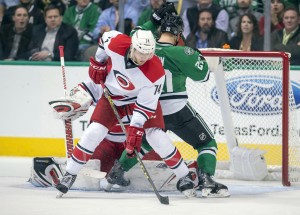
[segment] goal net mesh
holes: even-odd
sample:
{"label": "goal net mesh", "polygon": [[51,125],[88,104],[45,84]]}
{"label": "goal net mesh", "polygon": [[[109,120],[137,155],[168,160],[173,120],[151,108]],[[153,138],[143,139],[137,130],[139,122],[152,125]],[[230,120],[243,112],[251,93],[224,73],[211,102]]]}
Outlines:
{"label": "goal net mesh", "polygon": [[[265,178],[268,180],[281,180],[281,173],[283,159],[287,159],[282,156],[282,133],[283,129],[288,129],[289,140],[288,145],[289,180],[292,182],[300,182],[300,142],[297,132],[297,108],[293,91],[296,83],[290,81],[289,90],[289,121],[288,128],[283,128],[282,123],[282,89],[283,61],[280,57],[275,58],[262,56],[232,57],[228,51],[228,56],[225,54],[220,58],[223,65],[225,76],[225,80],[230,106],[230,112],[237,141],[240,146],[255,149],[260,149],[266,151],[265,156],[270,174]],[[190,103],[210,127],[214,135],[218,145],[218,152],[217,156],[218,164],[218,169],[225,169],[229,167],[230,159],[224,128],[224,122],[222,118],[221,111],[222,106],[219,101],[214,72],[211,71],[209,81],[202,83],[198,83],[188,79],[187,82],[187,89]],[[196,159],[198,152],[175,135],[169,132],[171,138],[182,154],[185,160]],[[219,177],[224,177],[224,171],[222,173]],[[203,55],[207,58],[217,58],[207,56]]]}

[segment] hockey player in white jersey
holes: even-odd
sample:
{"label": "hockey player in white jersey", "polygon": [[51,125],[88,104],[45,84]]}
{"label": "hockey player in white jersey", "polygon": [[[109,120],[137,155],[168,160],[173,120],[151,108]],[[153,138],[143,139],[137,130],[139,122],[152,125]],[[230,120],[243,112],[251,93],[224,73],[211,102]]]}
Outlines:
{"label": "hockey player in white jersey", "polygon": [[[180,37],[183,27],[182,19],[178,16],[172,15],[166,15],[162,20],[160,25],[161,35],[157,42],[155,54],[162,59],[164,68],[168,73],[166,76],[167,80],[160,98],[165,122],[165,129],[170,130],[191,146],[198,151],[197,161],[199,174],[199,189],[201,189],[203,197],[227,197],[230,195],[226,186],[213,180],[213,176],[215,171],[216,165],[217,144],[207,124],[188,102],[188,97],[185,85],[187,77],[195,81],[202,82],[207,80],[209,75],[207,64],[201,53],[188,47],[182,46],[176,46]],[[125,156],[121,156],[123,157],[119,160],[122,168],[127,171],[135,164]],[[150,20],[139,28],[155,31],[159,25]],[[121,178],[117,179],[114,169],[118,170],[115,166],[108,175],[108,181],[114,184],[118,181],[122,181]],[[158,11],[155,11],[155,17],[159,17]],[[163,10],[164,4],[161,8]]]}
{"label": "hockey player in white jersey", "polygon": [[[90,75],[96,73],[99,83],[103,81],[121,117],[129,113],[132,115],[130,124],[126,129],[127,135],[125,148],[129,156],[133,154],[135,149],[140,150],[143,134],[145,133],[147,140],[152,147],[164,160],[169,167],[176,167],[173,171],[179,179],[178,184],[178,189],[188,196],[194,196],[195,192],[191,174],[182,159],[175,159],[179,162],[174,163],[173,158],[182,158],[179,152],[173,145],[171,141],[163,130],[164,125],[161,108],[158,99],[161,93],[165,77],[164,70],[158,57],[154,56],[155,42],[151,31],[138,30],[131,38],[116,31],[104,32],[96,54],[96,59],[91,58],[89,70]],[[80,141],[75,148],[71,157],[66,166],[66,172],[63,178],[56,187],[60,191],[60,195],[67,193],[69,189],[76,179],[76,176],[82,167],[91,157],[98,144],[104,139],[108,132],[117,122],[116,118],[107,99],[102,96],[98,102],[91,118],[91,124],[85,131],[82,136]],[[107,72],[107,63],[109,56],[111,60],[111,68]]]}

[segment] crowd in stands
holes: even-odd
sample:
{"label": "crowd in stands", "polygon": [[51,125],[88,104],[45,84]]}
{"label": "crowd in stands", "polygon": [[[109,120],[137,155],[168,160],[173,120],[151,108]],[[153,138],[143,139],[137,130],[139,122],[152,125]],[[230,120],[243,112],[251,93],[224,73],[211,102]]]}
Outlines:
{"label": "crowd in stands", "polygon": [[[162,5],[164,0],[124,0],[124,20],[120,22],[119,7],[119,0],[0,0],[0,60],[59,61],[59,54],[58,45],[65,45],[65,61],[87,61],[90,47],[96,47],[99,39],[104,32],[119,29],[119,22],[124,24],[124,33],[129,34],[133,27],[140,25],[149,20],[151,13]],[[265,21],[263,0],[168,0],[175,3],[184,23],[183,35],[187,46],[194,48],[222,48],[224,44],[229,44],[230,48],[245,51],[264,51],[264,33]],[[291,65],[300,65],[300,20],[299,16],[300,0],[271,0],[270,13],[271,27],[271,51],[283,51],[291,53]]]}

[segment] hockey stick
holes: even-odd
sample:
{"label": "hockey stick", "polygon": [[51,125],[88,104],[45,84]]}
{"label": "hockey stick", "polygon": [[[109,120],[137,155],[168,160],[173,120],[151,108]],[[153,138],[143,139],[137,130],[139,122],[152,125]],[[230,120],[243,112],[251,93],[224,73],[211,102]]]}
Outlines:
{"label": "hockey stick", "polygon": [[[169,200],[168,196],[161,196],[158,191],[153,182],[145,166],[136,149],[134,149],[134,152],[136,156],[142,170],[144,174],[148,180],[156,195],[161,204],[169,204]],[[103,86],[103,91],[104,95],[107,99],[108,100],[113,111],[121,127],[123,132],[124,132],[125,136],[127,136],[126,130],[124,125],[116,108],[106,88],[103,83],[104,82],[101,82],[102,88]]]}
{"label": "hockey stick", "polygon": [[[69,158],[71,157],[73,150],[74,146],[73,142],[73,138],[72,121],[70,120],[64,120],[65,130],[65,137],[66,153],[66,157]],[[68,95],[67,94],[66,74],[65,73],[64,53],[64,46],[59,46],[60,58],[61,68],[63,80],[64,92],[64,96]],[[101,179],[106,177],[106,172],[102,172],[100,171],[87,168],[82,168],[80,172],[82,174],[89,177]]]}
{"label": "hockey stick", "polygon": [[[69,120],[64,120],[65,130],[65,137],[66,153],[66,157],[69,158],[71,157],[73,149],[73,137],[72,126],[72,122],[69,118]],[[61,67],[63,80],[64,92],[65,97],[67,95],[67,91],[66,78],[65,71],[64,54],[64,46],[59,46],[60,58]]]}

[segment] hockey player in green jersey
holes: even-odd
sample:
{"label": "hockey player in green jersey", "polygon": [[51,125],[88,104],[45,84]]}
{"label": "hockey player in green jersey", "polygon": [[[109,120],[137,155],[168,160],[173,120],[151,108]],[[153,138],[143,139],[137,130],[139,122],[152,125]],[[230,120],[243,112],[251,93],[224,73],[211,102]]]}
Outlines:
{"label": "hockey player in green jersey", "polygon": [[[170,130],[195,149],[197,150],[198,154],[197,158],[198,170],[199,188],[202,192],[202,197],[226,197],[230,196],[228,189],[225,185],[215,182],[213,179],[216,167],[217,144],[211,131],[199,114],[195,111],[189,103],[186,88],[186,79],[188,77],[197,82],[203,82],[208,80],[209,76],[209,72],[207,63],[200,51],[184,46],[177,46],[183,30],[183,23],[181,18],[176,15],[166,15],[164,18],[159,20],[154,18],[136,29],[140,28],[150,30],[153,32],[158,28],[161,20],[161,34],[157,41],[155,54],[160,58],[166,73],[166,79],[160,100],[164,117],[165,125],[166,130]],[[109,173],[107,179],[110,184],[118,184],[127,178],[123,178],[124,172],[128,170],[137,163],[136,158],[128,158],[125,151],[119,160]],[[160,14],[155,14],[151,17],[156,17],[160,18]]]}

